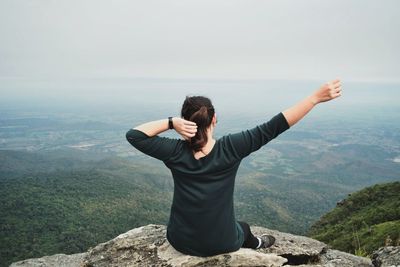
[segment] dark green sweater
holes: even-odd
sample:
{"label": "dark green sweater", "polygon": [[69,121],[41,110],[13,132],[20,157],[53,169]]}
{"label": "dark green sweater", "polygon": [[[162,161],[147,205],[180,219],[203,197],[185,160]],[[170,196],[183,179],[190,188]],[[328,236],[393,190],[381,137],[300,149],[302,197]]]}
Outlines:
{"label": "dark green sweater", "polygon": [[235,219],[233,200],[234,184],[237,171],[242,159],[258,149],[289,128],[288,124],[283,114],[279,113],[270,120],[251,129],[232,134],[226,135],[218,139],[210,153],[199,159],[195,159],[192,151],[184,140],[157,136],[150,137],[138,130],[132,128],[126,133],[126,137],[130,144],[142,152],[160,160],[170,169],[174,180],[174,193],[167,230],[167,239],[175,249],[186,254],[201,256],[209,256],[238,250],[244,242],[242,229]]}

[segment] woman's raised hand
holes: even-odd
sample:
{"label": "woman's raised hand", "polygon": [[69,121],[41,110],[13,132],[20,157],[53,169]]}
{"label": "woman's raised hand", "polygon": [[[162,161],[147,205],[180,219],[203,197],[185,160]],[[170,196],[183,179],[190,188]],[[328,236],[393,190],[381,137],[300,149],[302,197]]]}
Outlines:
{"label": "woman's raised hand", "polygon": [[342,94],[342,88],[340,80],[336,78],[336,80],[331,81],[324,84],[317,90],[313,93],[301,101],[289,108],[283,111],[283,116],[284,115],[290,127],[292,126],[302,119],[316,104],[334,99],[338,97]]}
{"label": "woman's raised hand", "polygon": [[341,96],[342,92],[342,87],[340,79],[335,79],[324,84],[317,90],[313,93],[312,98],[312,102],[315,104],[319,104],[317,103],[329,101],[338,97]]}
{"label": "woman's raised hand", "polygon": [[195,122],[189,121],[182,118],[176,117],[175,117],[171,120],[173,120],[173,126],[177,133],[181,135],[185,140],[187,140],[195,136],[195,135],[197,131],[197,126]]}

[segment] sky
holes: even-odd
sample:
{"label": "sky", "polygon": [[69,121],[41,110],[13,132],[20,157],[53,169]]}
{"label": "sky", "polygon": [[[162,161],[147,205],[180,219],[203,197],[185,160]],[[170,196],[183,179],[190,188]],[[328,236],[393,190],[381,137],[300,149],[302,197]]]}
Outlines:
{"label": "sky", "polygon": [[197,79],[240,79],[329,80],[337,77],[349,81],[400,82],[400,0],[278,0],[274,1],[252,0],[140,0],[63,0],[0,0],[0,90],[25,81],[69,80],[80,79],[108,79],[112,80],[138,78]]}

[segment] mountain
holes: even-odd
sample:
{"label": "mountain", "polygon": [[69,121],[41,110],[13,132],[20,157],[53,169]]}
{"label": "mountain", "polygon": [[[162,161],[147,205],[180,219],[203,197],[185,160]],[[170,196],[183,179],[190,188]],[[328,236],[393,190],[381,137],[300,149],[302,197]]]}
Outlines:
{"label": "mountain", "polygon": [[310,238],[285,233],[261,227],[250,227],[254,235],[271,234],[276,237],[276,242],[271,248],[256,250],[242,248],[237,251],[209,257],[198,257],[185,255],[175,250],[166,239],[166,226],[152,224],[130,230],[106,242],[99,244],[85,252],[71,255],[59,254],[33,259],[28,259],[11,264],[10,267],[42,266],[86,267],[138,266],[142,267],[149,266],[163,266],[167,267],[190,266],[265,266],[273,267],[278,266],[293,266],[350,267],[354,266],[363,267],[373,267],[370,259],[356,256],[328,248],[326,244]]}
{"label": "mountain", "polygon": [[391,245],[400,246],[400,182],[379,184],[365,188],[360,191],[351,194],[345,199],[337,203],[337,206],[331,211],[325,215],[310,228],[309,236],[321,241],[327,243],[336,249],[353,253],[368,255],[380,247]]}

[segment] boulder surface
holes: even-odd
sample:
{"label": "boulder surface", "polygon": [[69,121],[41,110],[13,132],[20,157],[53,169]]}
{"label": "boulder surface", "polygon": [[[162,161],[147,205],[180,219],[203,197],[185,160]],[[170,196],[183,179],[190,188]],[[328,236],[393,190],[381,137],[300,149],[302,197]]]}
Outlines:
{"label": "boulder surface", "polygon": [[375,267],[400,267],[400,246],[388,246],[386,247],[382,247],[377,250],[373,252],[372,259],[372,263],[373,263]]}
{"label": "boulder surface", "polygon": [[276,243],[271,248],[255,250],[242,248],[237,251],[209,257],[200,257],[185,255],[175,250],[166,239],[166,226],[150,224],[145,226],[133,229],[97,246],[90,248],[87,252],[69,255],[59,254],[37,258],[28,259],[12,263],[10,267],[23,266],[38,266],[45,267],[50,266],[73,267],[146,266],[174,267],[179,266],[199,266],[266,266],[270,267],[281,266],[309,266],[342,267],[352,266],[363,267],[374,267],[370,259],[361,257],[331,249],[324,243],[307,237],[290,234],[255,226],[250,228],[255,235],[270,234],[276,237]]}

